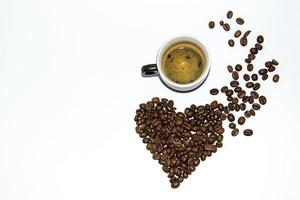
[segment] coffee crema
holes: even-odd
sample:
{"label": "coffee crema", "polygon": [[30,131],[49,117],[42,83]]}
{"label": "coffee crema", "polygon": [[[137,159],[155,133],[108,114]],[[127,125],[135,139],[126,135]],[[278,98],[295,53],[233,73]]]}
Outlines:
{"label": "coffee crema", "polygon": [[200,77],[203,72],[206,65],[205,55],[200,47],[193,43],[184,41],[183,42],[179,42],[172,45],[167,49],[163,55],[162,62],[162,68],[165,75],[172,81],[181,84],[185,84],[193,82]]}

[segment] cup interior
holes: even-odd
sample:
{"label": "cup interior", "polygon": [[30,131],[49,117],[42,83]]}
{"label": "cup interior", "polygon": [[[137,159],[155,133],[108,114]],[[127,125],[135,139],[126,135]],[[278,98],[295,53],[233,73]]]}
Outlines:
{"label": "cup interior", "polygon": [[[181,91],[187,91],[193,89],[198,86],[202,84],[206,78],[209,72],[210,64],[210,60],[208,51],[207,47],[197,39],[195,39],[197,38],[192,36],[182,35],[183,36],[178,36],[170,39],[165,42],[160,48],[157,56],[157,61],[156,59],[158,69],[160,76],[160,77],[165,84],[173,89]],[[206,61],[203,72],[201,74],[197,79],[190,83],[182,84],[174,82],[165,75],[162,64],[162,61],[164,54],[168,48],[174,44],[181,42],[188,42],[192,43],[197,46],[201,49],[204,55]]]}

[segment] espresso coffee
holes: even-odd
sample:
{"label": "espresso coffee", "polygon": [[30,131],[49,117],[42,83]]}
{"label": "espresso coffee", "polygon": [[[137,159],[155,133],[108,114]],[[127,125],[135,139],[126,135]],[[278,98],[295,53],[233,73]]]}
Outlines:
{"label": "espresso coffee", "polygon": [[164,74],[172,81],[181,84],[185,84],[190,83],[194,81],[199,78],[203,71],[206,64],[205,56],[201,48],[191,42],[187,42],[183,41],[184,42],[179,42],[172,45],[167,49],[163,55],[162,62],[162,66]]}

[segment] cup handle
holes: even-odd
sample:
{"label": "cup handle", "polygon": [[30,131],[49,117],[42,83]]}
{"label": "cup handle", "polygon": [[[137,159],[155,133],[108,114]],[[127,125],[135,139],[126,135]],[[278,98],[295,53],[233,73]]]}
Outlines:
{"label": "cup handle", "polygon": [[143,77],[151,77],[159,75],[158,69],[156,64],[148,64],[150,65],[146,65],[141,68],[141,72]]}

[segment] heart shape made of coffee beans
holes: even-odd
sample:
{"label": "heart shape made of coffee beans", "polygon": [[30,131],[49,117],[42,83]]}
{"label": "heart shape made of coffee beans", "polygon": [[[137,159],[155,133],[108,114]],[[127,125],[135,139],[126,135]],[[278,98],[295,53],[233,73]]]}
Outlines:
{"label": "heart shape made of coffee beans", "polygon": [[136,110],[136,115],[134,119],[136,123],[136,131],[142,139],[142,142],[146,144],[146,147],[152,154],[153,159],[158,161],[162,166],[163,171],[168,174],[172,188],[178,188],[184,179],[188,177],[195,170],[198,165],[208,157],[217,152],[217,148],[222,148],[223,142],[222,144],[224,129],[221,122],[226,119],[226,115],[222,112],[224,106],[216,101],[212,102],[203,106],[192,105],[184,110],[184,112],[176,112],[173,101],[164,98],[160,100],[159,98],[155,97],[150,102],[139,104],[139,109]]}

